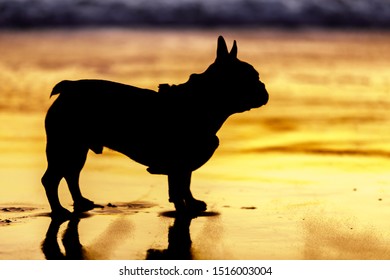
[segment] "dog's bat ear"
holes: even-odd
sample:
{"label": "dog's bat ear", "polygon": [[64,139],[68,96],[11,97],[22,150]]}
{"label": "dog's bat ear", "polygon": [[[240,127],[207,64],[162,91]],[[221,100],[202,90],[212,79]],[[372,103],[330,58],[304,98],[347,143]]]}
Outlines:
{"label": "dog's bat ear", "polygon": [[230,52],[230,56],[233,58],[237,58],[237,54],[238,50],[237,49],[237,44],[235,39],[232,47],[232,48]]}
{"label": "dog's bat ear", "polygon": [[223,37],[221,36],[218,37],[217,54],[217,60],[223,59],[225,58],[229,55],[226,43]]}

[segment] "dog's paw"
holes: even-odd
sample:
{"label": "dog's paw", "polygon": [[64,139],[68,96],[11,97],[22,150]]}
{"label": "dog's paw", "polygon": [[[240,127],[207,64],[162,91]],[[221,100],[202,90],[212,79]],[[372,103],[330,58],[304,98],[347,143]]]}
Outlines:
{"label": "dog's paw", "polygon": [[75,213],[79,213],[86,212],[95,208],[102,208],[102,206],[100,205],[96,205],[94,202],[84,198],[83,199],[74,204],[74,211]]}
{"label": "dog's paw", "polygon": [[198,213],[199,213],[203,212],[207,210],[207,205],[205,202],[198,200],[194,199],[189,201],[181,200],[173,202],[175,206],[176,212],[177,214],[182,215],[196,217]]}
{"label": "dog's paw", "polygon": [[65,208],[62,207],[54,210],[50,213],[50,217],[53,219],[51,220],[62,221],[70,220],[72,216],[72,213],[68,210]]}
{"label": "dog's paw", "polygon": [[175,200],[177,201],[173,201],[176,211],[176,212],[180,213],[184,213],[185,212],[187,207],[184,200]]}
{"label": "dog's paw", "polygon": [[194,199],[194,200],[187,202],[187,211],[194,213],[203,212],[207,210],[207,204],[203,201]]}

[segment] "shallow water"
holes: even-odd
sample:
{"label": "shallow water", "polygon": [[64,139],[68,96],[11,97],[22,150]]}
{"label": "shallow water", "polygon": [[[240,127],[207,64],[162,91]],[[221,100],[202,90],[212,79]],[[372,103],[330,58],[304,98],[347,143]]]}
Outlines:
{"label": "shallow water", "polygon": [[[172,256],[199,259],[388,259],[390,255],[390,202],[389,198],[390,136],[388,129],[390,122],[390,70],[390,33],[256,30],[214,30],[210,31],[130,30],[105,30],[0,32],[0,153],[0,259],[42,259],[52,257],[98,259],[140,259]],[[264,107],[231,117],[218,133],[221,144],[213,158],[193,175],[192,188],[194,195],[208,203],[208,214],[187,222],[171,217],[172,205],[168,203],[166,177],[147,174],[145,168],[112,151],[105,151],[102,156],[90,153],[81,177],[82,190],[85,196],[107,207],[92,211],[80,220],[50,226],[49,209],[40,179],[46,167],[45,150],[44,115],[52,100],[48,98],[53,85],[63,79],[102,78],[153,89],[160,83],[184,83],[190,74],[203,72],[215,58],[216,38],[222,33],[230,46],[233,39],[238,41],[239,58],[252,64],[259,72],[270,94],[270,102]],[[63,181],[60,188],[61,202],[71,210],[72,201]],[[177,241],[168,239],[169,227],[184,237]],[[69,247],[62,243],[62,235],[72,236]],[[187,250],[175,252],[175,244]],[[191,247],[185,237],[189,234],[192,241]],[[53,239],[59,243],[58,248],[54,246]],[[50,245],[43,250],[44,241]]]}

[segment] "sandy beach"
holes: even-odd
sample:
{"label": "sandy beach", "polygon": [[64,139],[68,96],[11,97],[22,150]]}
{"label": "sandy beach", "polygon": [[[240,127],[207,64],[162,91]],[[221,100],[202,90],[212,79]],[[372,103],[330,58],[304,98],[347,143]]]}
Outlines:
{"label": "sandy beach", "polygon": [[[0,200],[0,259],[132,259],[272,259],[390,259],[390,136],[389,132],[390,122],[390,34],[385,32],[322,31],[318,30],[285,31],[266,29],[208,30],[104,29],[81,30],[0,31]],[[220,146],[210,161],[192,175],[192,191],[196,197],[207,202],[208,211],[194,219],[175,219],[174,206],[168,202],[167,181],[166,176],[150,175],[145,168],[122,155],[109,150],[100,155],[90,152],[81,176],[81,186],[84,196],[104,206],[61,224],[50,221],[49,206],[40,180],[46,168],[44,118],[47,110],[55,97],[49,98],[52,87],[61,80],[90,78],[110,80],[156,90],[160,83],[176,84],[186,82],[190,74],[203,72],[215,59],[217,35],[224,35],[229,47],[237,39],[239,58],[252,64],[258,71],[270,94],[270,102],[264,107],[232,116],[219,131]],[[72,211],[72,201],[65,182],[60,182],[61,203]]]}

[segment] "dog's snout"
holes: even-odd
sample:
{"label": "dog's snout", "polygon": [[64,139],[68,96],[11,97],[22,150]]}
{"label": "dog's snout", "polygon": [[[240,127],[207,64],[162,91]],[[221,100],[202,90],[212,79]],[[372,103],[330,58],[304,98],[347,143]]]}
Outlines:
{"label": "dog's snout", "polygon": [[264,83],[260,81],[259,80],[260,85],[259,86],[259,97],[261,104],[260,106],[265,105],[268,103],[269,99],[269,95]]}
{"label": "dog's snout", "polygon": [[268,103],[269,99],[269,95],[267,90],[264,84],[263,83],[264,87],[264,104],[262,105],[266,105]]}

